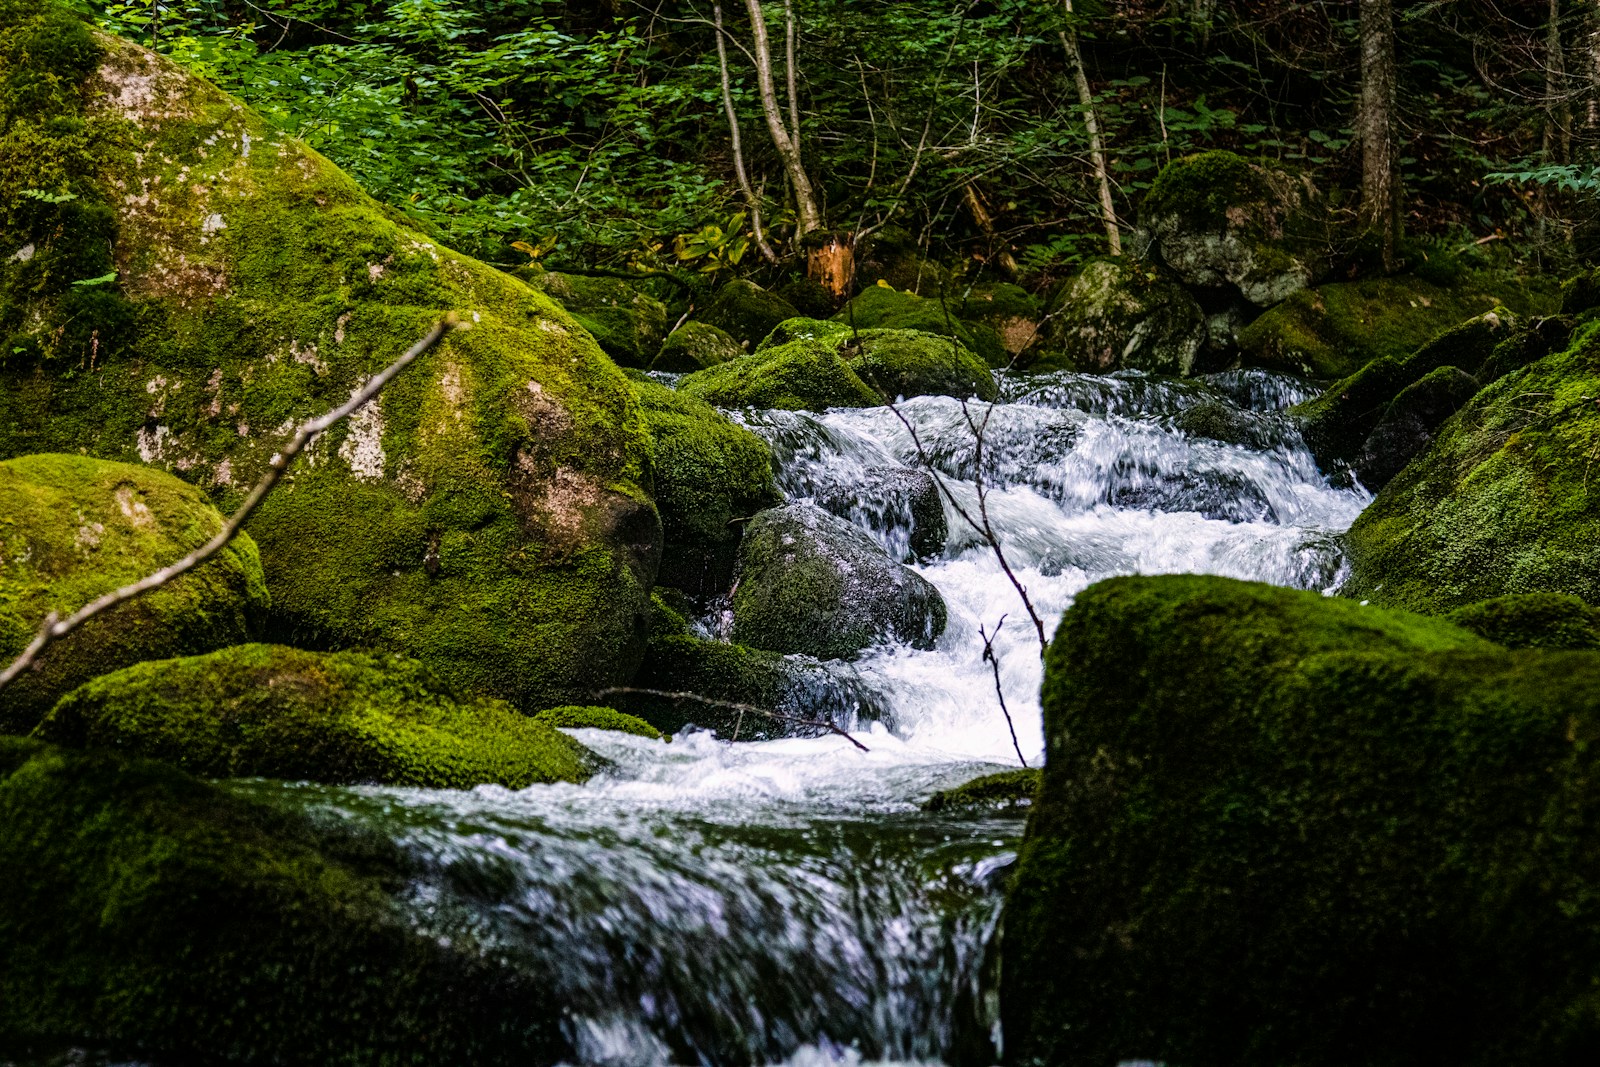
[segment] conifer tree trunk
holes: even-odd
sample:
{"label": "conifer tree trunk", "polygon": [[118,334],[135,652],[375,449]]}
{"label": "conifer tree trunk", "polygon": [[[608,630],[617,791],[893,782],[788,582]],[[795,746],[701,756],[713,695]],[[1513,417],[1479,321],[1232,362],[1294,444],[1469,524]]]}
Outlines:
{"label": "conifer tree trunk", "polygon": [[1395,45],[1391,0],[1360,0],[1361,91],[1357,124],[1363,155],[1363,175],[1360,220],[1366,231],[1379,237],[1384,269],[1391,272],[1397,268],[1401,222],[1398,156],[1395,134],[1396,82]]}

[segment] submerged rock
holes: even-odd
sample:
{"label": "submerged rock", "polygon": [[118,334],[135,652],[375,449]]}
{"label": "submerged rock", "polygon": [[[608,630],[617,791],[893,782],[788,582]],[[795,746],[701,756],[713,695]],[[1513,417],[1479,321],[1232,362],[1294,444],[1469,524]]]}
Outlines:
{"label": "submerged rock", "polygon": [[1352,573],[1343,594],[1417,611],[1442,612],[1508,593],[1563,592],[1600,605],[1600,402],[1600,341],[1581,334],[1573,344],[1487,386],[1441,428],[1434,443],[1385,487],[1346,534]]}
{"label": "submerged rock", "polygon": [[946,626],[946,607],[938,591],[915,571],[893,561],[875,541],[848,523],[810,504],[792,504],[762,513],[750,524],[741,549],[739,579],[733,598],[733,639],[737,642],[777,652],[802,653],[825,659],[850,657],[871,645],[890,639],[929,649]]}
{"label": "submerged rock", "polygon": [[685,323],[668,336],[650,366],[651,370],[679,373],[689,373],[732,360],[745,354],[743,347],[726,332],[707,323],[690,321]]}
{"label": "submerged rock", "polygon": [[0,253],[59,231],[104,251],[116,281],[94,287],[103,300],[69,309],[75,325],[63,333],[55,323],[70,292],[33,288],[3,264],[5,359],[0,365],[0,457],[50,450],[146,463],[182,473],[230,511],[301,422],[336,407],[450,312],[470,322],[410,368],[356,417],[322,435],[250,522],[272,598],[271,634],[298,644],[377,648],[414,656],[464,692],[500,696],[528,710],[550,705],[630,675],[643,652],[647,606],[662,534],[645,487],[650,441],[626,377],[564,309],[511,276],[446,249],[362,192],[329,162],[176,63],[125,41],[94,34],[87,65],[52,67],[70,48],[23,47],[30,79],[63,88],[51,112],[0,120],[1,138],[42,123],[86,131],[66,158],[75,170],[57,182],[105,217],[98,230],[63,229],[59,216],[4,214]]}
{"label": "submerged rock", "polygon": [[1187,285],[1208,288],[1232,287],[1257,307],[1270,307],[1320,279],[1332,264],[1325,204],[1309,180],[1275,167],[1255,164],[1227,151],[1213,151],[1174,160],[1160,172],[1140,207],[1140,224],[1151,234],[1163,262]]}
{"label": "submerged rock", "polygon": [[1106,1063],[1145,1058],[1194,1065],[1344,1067],[1352,1063],[1493,1065],[1580,1062],[1600,1041],[1593,991],[1600,946],[1600,911],[1593,898],[1600,712],[1600,653],[1510,652],[1443,621],[1222,577],[1113,578],[1077,596],[1048,651],[1043,697],[1048,762],[1006,903],[1001,948],[1001,1007],[1008,1059],[1020,1063]]}
{"label": "submerged rock", "polygon": [[594,337],[604,351],[622,366],[641,368],[651,366],[667,336],[667,308],[662,302],[637,290],[620,279],[548,272],[528,276],[531,285],[548,295],[573,315],[574,319]]}
{"label": "submerged rock", "polygon": [[[70,455],[35,455],[0,462],[0,668],[27,647],[50,612],[66,617],[102,595],[143,578],[200,548],[223,528],[223,520],[199,490],[158,469]],[[145,660],[197,653],[246,640],[265,615],[269,602],[256,547],[248,535],[240,535],[207,563],[160,588],[99,615],[41,653],[36,670],[26,671],[0,693],[0,733],[27,733],[62,695],[100,674]]]}
{"label": "submerged rock", "polygon": [[403,1063],[546,1064],[571,1056],[547,982],[520,974],[467,925],[449,923],[447,903],[426,931],[417,928],[399,902],[408,881],[407,861],[397,847],[354,830],[323,830],[303,815],[249,800],[162,764],[105,752],[72,752],[33,740],[0,737],[0,867],[16,875],[0,881],[0,1044],[10,1051],[63,1041],[104,1051],[113,1058],[176,1063]]}
{"label": "submerged rock", "polygon": [[1073,370],[1100,373],[1126,369],[1173,375],[1189,375],[1195,368],[1195,359],[1207,335],[1204,311],[1188,292],[1153,266],[1120,258],[1095,260],[1086,265],[1056,293],[1051,302],[1052,312],[1041,347],[1050,354],[1047,359]]}
{"label": "submerged rock", "polygon": [[101,676],[65,696],[36,731],[43,739],[74,747],[103,748],[166,761],[202,777],[267,777],[337,784],[380,784],[465,789],[489,782],[518,790],[535,783],[586,780],[593,763],[583,746],[495,700],[454,698],[413,659],[362,652],[320,653],[254,643],[205,655],[148,662]]}
{"label": "submerged rock", "polygon": [[730,589],[743,521],[780,501],[768,445],[749,431],[731,422],[707,403],[646,379],[634,383],[646,422],[655,444],[654,493],[665,534],[659,580],[700,598],[718,595]]}
{"label": "submerged rock", "polygon": [[777,295],[745,279],[735,279],[724,285],[705,309],[697,316],[699,320],[723,330],[747,350],[753,350],[780,322],[800,315],[796,308]]}

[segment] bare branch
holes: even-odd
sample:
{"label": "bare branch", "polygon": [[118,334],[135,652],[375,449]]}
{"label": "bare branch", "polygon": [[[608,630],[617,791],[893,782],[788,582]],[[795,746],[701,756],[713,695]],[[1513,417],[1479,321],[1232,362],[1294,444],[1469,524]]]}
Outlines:
{"label": "bare branch", "polygon": [[96,616],[145,593],[165,585],[219,553],[240,531],[249,517],[278,482],[292,461],[321,433],[361,408],[380,392],[403,369],[433,347],[450,331],[463,324],[451,313],[394,362],[372,378],[343,405],[302,425],[284,448],[270,459],[268,470],[221,530],[207,543],[176,562],[137,581],[99,597],[61,621],[54,613],[45,619],[34,641],[0,675],[0,691],[34,663],[49,644],[61,639]]}
{"label": "bare branch", "polygon": [[713,707],[718,707],[738,712],[741,718],[747,713],[764,717],[771,720],[820,729],[844,738],[862,752],[871,751],[846,731],[829,721],[804,718],[748,704],[712,698],[686,691],[671,691],[634,687],[611,687],[596,692],[596,698],[603,698],[614,695],[642,695],[674,700],[687,700]]}
{"label": "bare branch", "polygon": [[998,659],[994,651],[993,642],[998,635],[1007,616],[1002,615],[996,626],[993,634],[987,633],[981,624],[979,630],[984,643],[983,661],[991,665],[1000,706],[1007,723],[1014,749],[1023,768],[1027,768],[1028,764],[1020,748],[1013,721],[1006,703],[999,671]]}

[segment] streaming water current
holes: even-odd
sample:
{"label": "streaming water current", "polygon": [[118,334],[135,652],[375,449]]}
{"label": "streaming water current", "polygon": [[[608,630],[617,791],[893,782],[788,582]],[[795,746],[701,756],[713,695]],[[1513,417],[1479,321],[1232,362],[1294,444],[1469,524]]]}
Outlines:
{"label": "streaming water current", "polygon": [[[254,783],[241,788],[284,794],[325,818],[374,825],[403,843],[424,870],[406,901],[420,927],[444,938],[465,924],[517,966],[530,968],[563,1006],[574,1064],[992,1062],[1001,1041],[989,946],[1023,822],[1016,814],[921,814],[918,806],[935,790],[1018,763],[978,629],[994,633],[1001,680],[1029,765],[1042,760],[1038,638],[994,554],[948,504],[949,539],[943,550],[915,566],[946,598],[950,624],[933,650],[876,647],[852,665],[874,714],[828,708],[869,751],[833,735],[730,744],[693,729],[666,743],[586,730],[577,734],[613,764],[589,785],[453,792]],[[992,526],[1048,627],[1088,583],[1123,573],[1209,572],[1321,590],[1339,582],[1339,536],[1369,499],[1359,486],[1333,484],[1320,473],[1282,411],[1309,391],[1300,383],[1251,371],[1192,381],[1059,374],[1008,378],[994,406],[924,396],[890,408],[737,415],[772,444],[789,498],[825,500],[903,559],[909,550],[908,516],[867,490],[881,469],[919,465],[918,445],[962,506],[975,513],[980,459]],[[1183,432],[1200,404],[1233,427],[1231,445]],[[985,427],[981,457],[968,418]]]}

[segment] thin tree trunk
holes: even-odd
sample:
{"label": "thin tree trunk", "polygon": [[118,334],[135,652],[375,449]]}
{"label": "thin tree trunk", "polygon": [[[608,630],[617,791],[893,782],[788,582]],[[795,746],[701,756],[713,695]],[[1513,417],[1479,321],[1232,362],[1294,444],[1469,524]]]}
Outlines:
{"label": "thin tree trunk", "polygon": [[1361,94],[1357,126],[1363,149],[1363,180],[1360,219],[1367,232],[1377,234],[1381,243],[1383,268],[1391,273],[1398,265],[1397,249],[1401,222],[1397,147],[1395,143],[1394,120],[1396,93],[1395,47],[1391,0],[1360,0]]}
{"label": "thin tree trunk", "polygon": [[786,67],[785,72],[787,87],[789,114],[789,126],[798,141],[800,126],[800,115],[798,101],[796,48],[797,36],[797,28],[793,11],[792,0],[785,0]]}
{"label": "thin tree trunk", "polygon": [[1568,103],[1564,51],[1560,29],[1560,0],[1550,0],[1546,39],[1546,121],[1543,140],[1544,153],[1547,162],[1561,164],[1570,161],[1571,135],[1571,110]]}
{"label": "thin tree trunk", "polygon": [[804,167],[797,129],[792,133],[787,127],[779,103],[774,79],[770,38],[759,0],[745,0],[752,22],[753,54],[757,69],[759,90],[770,136],[788,177],[795,198],[798,234],[803,237],[822,228],[822,216],[814,188]]}
{"label": "thin tree trunk", "polygon": [[[1069,28],[1061,32],[1061,40],[1071,66],[1089,141],[1090,155],[1096,181],[1101,212],[1111,254],[1119,257],[1122,252],[1120,233],[1113,200],[1105,154],[1097,115],[1094,108],[1093,95],[1087,76],[1075,30]],[[1068,16],[1073,14],[1072,0],[1062,0]]]}
{"label": "thin tree trunk", "polygon": [[760,199],[754,190],[748,176],[743,156],[740,128],[731,92],[731,77],[724,37],[721,3],[715,3],[713,11],[724,107],[730,130],[730,138],[736,176],[742,193],[751,213],[752,229],[758,249],[768,262],[777,262],[778,257],[767,239],[763,230]]}

